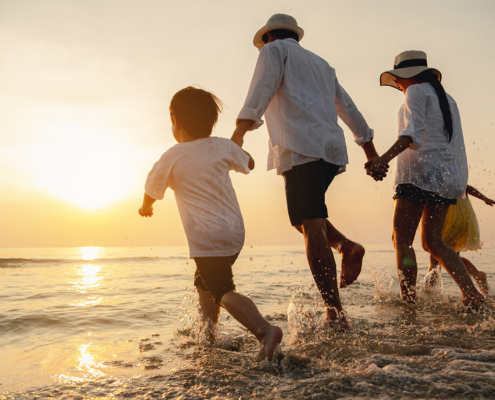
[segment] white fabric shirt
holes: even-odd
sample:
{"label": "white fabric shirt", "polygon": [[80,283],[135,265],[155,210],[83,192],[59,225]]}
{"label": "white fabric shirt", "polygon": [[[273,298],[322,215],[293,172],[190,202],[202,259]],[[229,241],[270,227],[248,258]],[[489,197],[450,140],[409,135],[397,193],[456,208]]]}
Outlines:
{"label": "white fabric shirt", "polygon": [[427,83],[409,86],[405,94],[405,101],[399,112],[398,118],[399,126],[399,136],[410,136],[414,143],[398,156],[395,180],[395,186],[405,183],[409,183],[425,190],[437,193],[443,197],[451,199],[463,199],[465,195],[468,178],[468,165],[459,111],[455,100],[447,94],[450,108],[453,119],[453,130],[452,141],[448,141],[447,132],[444,128],[444,123],[438,97],[433,87]]}
{"label": "white fabric shirt", "polygon": [[244,245],[245,233],[243,219],[233,186],[229,174],[230,169],[246,174],[250,172],[248,165],[249,157],[240,147],[230,140],[217,137],[210,137],[175,145],[165,152],[149,173],[145,186],[146,193],[151,197],[158,200],[163,199],[166,188],[171,188],[174,192],[179,211],[190,249],[190,257],[207,257],[230,256],[239,253]]}
{"label": "white fabric shirt", "polygon": [[293,39],[271,41],[261,49],[245,103],[237,119],[248,119],[256,122],[251,129],[258,129],[263,123],[261,116],[265,115],[269,137],[268,170],[277,168],[279,174],[296,165],[315,160],[322,159],[336,165],[344,166],[349,163],[343,131],[338,124],[338,116],[342,119],[353,133],[356,143],[362,146],[373,137],[373,132],[349,96],[338,82],[334,69],[324,60],[315,54],[301,47],[297,41]]}

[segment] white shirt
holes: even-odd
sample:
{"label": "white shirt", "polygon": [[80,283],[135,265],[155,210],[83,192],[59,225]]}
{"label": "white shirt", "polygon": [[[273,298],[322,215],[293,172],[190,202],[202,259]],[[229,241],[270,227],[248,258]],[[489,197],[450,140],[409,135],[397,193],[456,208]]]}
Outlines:
{"label": "white shirt", "polygon": [[[334,69],[323,59],[311,52],[301,47],[297,41],[293,39],[271,41],[261,49],[245,103],[237,119],[247,119],[255,121],[252,129],[256,129],[263,124],[261,117],[265,115],[269,136],[268,170],[277,168],[279,174],[291,168],[294,162],[301,163],[321,159],[336,165],[344,166],[349,163],[343,131],[338,124],[339,116],[351,130],[355,138],[356,143],[362,146],[373,137],[373,132],[349,96],[338,82]],[[289,168],[283,160],[291,160]]]}
{"label": "white shirt", "polygon": [[409,86],[405,94],[405,101],[399,112],[399,136],[410,136],[414,143],[398,156],[395,180],[395,186],[404,183],[409,183],[425,190],[437,193],[443,197],[451,199],[463,199],[465,195],[468,178],[468,165],[459,111],[455,100],[447,94],[450,108],[453,119],[453,130],[452,141],[448,141],[447,132],[444,128],[444,122],[437,95],[433,87],[427,83]]}
{"label": "white shirt", "polygon": [[209,137],[189,142],[177,144],[165,152],[151,170],[146,181],[145,190],[150,197],[158,200],[163,199],[166,188],[170,187],[174,192],[179,211],[190,249],[190,257],[207,257],[230,256],[239,253],[243,247],[245,236],[244,223],[236,196],[229,174],[230,169],[246,174],[250,172],[248,165],[249,157],[240,147],[230,140],[217,137]]}

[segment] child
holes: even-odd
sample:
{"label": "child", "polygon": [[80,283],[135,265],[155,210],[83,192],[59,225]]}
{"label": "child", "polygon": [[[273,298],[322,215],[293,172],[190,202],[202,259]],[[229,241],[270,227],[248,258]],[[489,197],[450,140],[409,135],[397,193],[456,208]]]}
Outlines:
{"label": "child", "polygon": [[[468,196],[464,199],[458,200],[456,205],[450,205],[442,234],[442,240],[456,251],[456,252],[481,249],[481,245],[479,233],[479,228],[475,213]],[[489,289],[486,273],[480,271],[467,259],[461,258],[469,274],[474,278],[478,285],[482,294],[488,297]],[[483,201],[490,206],[494,205],[495,201],[490,199],[485,196],[472,186],[468,185],[466,193]],[[428,281],[428,285],[434,285],[438,273],[433,272],[439,265],[438,261],[432,256],[430,256],[430,265],[428,273],[433,273]]]}
{"label": "child", "polygon": [[395,57],[394,69],[383,73],[380,78],[381,85],[387,85],[401,90],[405,96],[405,101],[399,112],[399,137],[389,151],[365,164],[366,171],[377,178],[391,160],[398,156],[395,184],[396,192],[393,224],[397,266],[403,300],[411,304],[416,302],[416,289],[417,267],[415,253],[412,246],[417,228],[421,219],[421,236],[423,248],[436,258],[449,273],[462,291],[462,302],[470,308],[477,309],[481,308],[484,301],[483,295],[477,291],[459,255],[449,246],[442,241],[442,232],[450,205],[465,197],[468,175],[468,168],[459,111],[455,100],[446,93],[441,83],[441,72],[427,66],[426,54],[421,51],[406,51]]}
{"label": "child", "polygon": [[210,137],[223,103],[214,95],[199,88],[188,87],[176,93],[170,104],[170,113],[173,134],[178,143],[165,152],[150,172],[146,181],[144,200],[138,214],[144,217],[153,216],[153,202],[163,199],[166,188],[171,188],[174,192],[190,250],[190,257],[194,259],[197,266],[194,283],[198,291],[202,317],[209,327],[209,340],[214,341],[213,327],[218,323],[221,306],[257,337],[265,356],[271,361],[276,346],[282,341],[283,331],[278,327],[270,324],[262,317],[254,303],[248,298],[235,291],[232,267],[243,246],[245,233],[242,216],[229,175],[230,170],[247,174],[254,168],[254,162],[250,155],[229,139]]}

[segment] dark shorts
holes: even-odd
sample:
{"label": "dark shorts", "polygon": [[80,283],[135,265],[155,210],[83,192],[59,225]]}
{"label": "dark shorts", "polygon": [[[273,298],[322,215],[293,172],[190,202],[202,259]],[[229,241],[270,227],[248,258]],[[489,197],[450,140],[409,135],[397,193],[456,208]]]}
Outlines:
{"label": "dark shorts", "polygon": [[284,172],[285,187],[288,211],[292,226],[301,226],[304,219],[328,218],[327,208],[325,204],[325,193],[341,167],[330,163],[320,160],[294,166],[291,170]]}
{"label": "dark shorts", "polygon": [[446,205],[454,205],[457,203],[457,199],[451,199],[445,198],[441,196],[436,193],[424,190],[412,184],[399,184],[396,189],[396,192],[394,196],[394,200],[399,198],[411,200],[421,204]]}
{"label": "dark shorts", "polygon": [[232,256],[220,257],[193,257],[197,266],[194,281],[194,285],[203,289],[211,293],[216,303],[219,304],[223,295],[236,289],[233,280],[232,266],[235,262],[239,254],[239,253]]}

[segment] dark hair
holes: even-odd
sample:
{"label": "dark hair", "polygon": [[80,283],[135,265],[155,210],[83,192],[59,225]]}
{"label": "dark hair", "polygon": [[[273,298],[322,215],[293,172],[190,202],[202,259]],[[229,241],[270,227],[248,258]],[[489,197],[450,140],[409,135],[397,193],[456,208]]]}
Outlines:
{"label": "dark hair", "polygon": [[[284,39],[291,38],[297,40],[299,43],[299,38],[297,34],[293,31],[286,29],[275,29],[268,32],[272,35],[280,39]],[[267,33],[265,33],[262,38],[262,39],[265,44],[268,43],[268,37]]]}
{"label": "dark hair", "polygon": [[445,91],[436,74],[429,70],[427,70],[415,76],[414,78],[428,83],[432,85],[435,90],[437,95],[439,99],[440,108],[442,112],[445,128],[448,134],[449,141],[450,143],[453,133],[453,118],[451,113],[447,96]]}
{"label": "dark hair", "polygon": [[212,93],[196,87],[190,86],[177,92],[173,97],[170,104],[170,111],[179,121],[184,127],[187,132],[191,135],[198,138],[205,138],[211,135],[214,126],[218,119],[218,114],[222,111],[223,105],[222,101]]}

